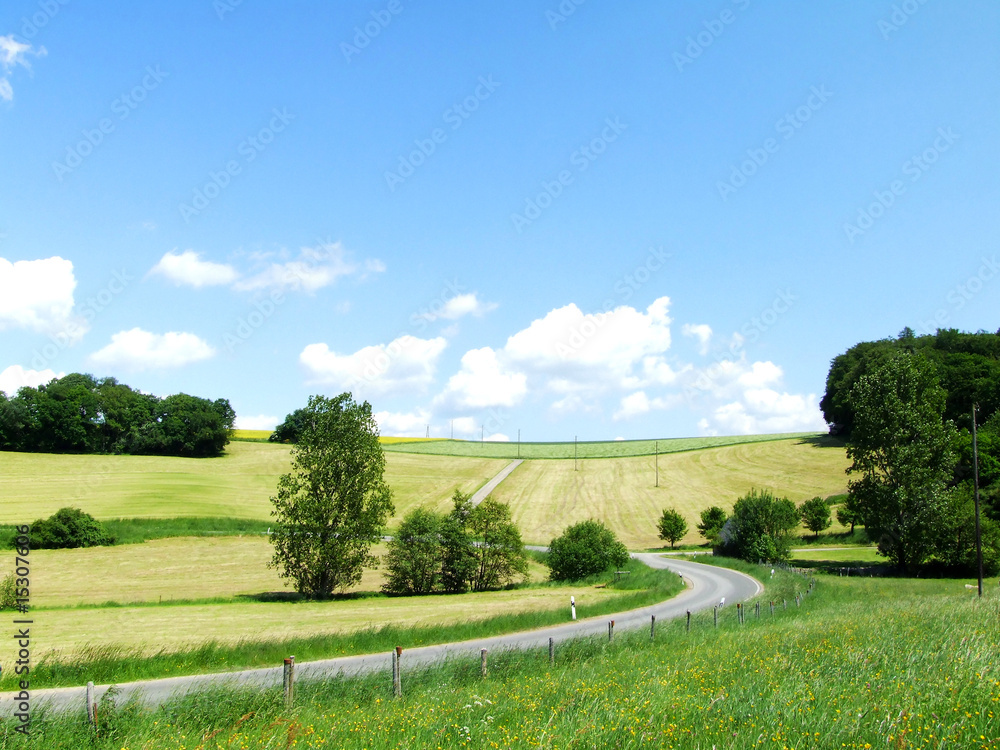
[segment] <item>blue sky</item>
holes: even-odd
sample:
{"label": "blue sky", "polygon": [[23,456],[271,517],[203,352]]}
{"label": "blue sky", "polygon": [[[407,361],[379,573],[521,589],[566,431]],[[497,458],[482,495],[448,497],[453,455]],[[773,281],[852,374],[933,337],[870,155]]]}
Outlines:
{"label": "blue sky", "polygon": [[989,2],[768,3],[746,0],[692,3],[526,0],[503,3],[190,1],[156,4],[67,0],[6,0],[0,16],[0,388],[9,392],[73,370],[111,376],[146,391],[230,398],[243,427],[270,427],[314,393],[352,392],[373,404],[384,434],[424,435],[531,440],[638,438],[824,429],[818,405],[831,358],[858,341],[945,328],[998,329],[1000,8]]}

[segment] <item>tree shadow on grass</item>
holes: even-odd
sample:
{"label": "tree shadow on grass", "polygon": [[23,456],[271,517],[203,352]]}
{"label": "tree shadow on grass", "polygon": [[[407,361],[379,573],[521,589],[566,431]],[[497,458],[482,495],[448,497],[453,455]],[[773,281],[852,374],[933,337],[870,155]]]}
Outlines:
{"label": "tree shadow on grass", "polygon": [[264,592],[236,595],[236,599],[249,602],[296,602],[319,601],[350,601],[385,597],[384,593],[372,591],[365,591],[336,593],[327,599],[322,600],[309,598],[297,592],[285,591]]}
{"label": "tree shadow on grass", "polygon": [[796,444],[810,445],[816,448],[842,448],[846,447],[846,440],[838,436],[833,436],[826,434],[816,435],[799,438]]}

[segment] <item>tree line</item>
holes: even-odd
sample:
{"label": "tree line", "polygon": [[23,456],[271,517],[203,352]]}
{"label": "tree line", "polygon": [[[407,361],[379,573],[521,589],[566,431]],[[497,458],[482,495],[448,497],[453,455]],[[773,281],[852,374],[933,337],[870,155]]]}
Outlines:
{"label": "tree line", "polygon": [[227,399],[210,400],[181,393],[162,398],[137,391],[111,377],[97,379],[88,374],[73,373],[38,387],[21,387],[11,399],[0,391],[0,450],[31,452],[129,454],[204,457],[220,455],[228,443],[236,415]]}
{"label": "tree line", "polygon": [[972,410],[977,406],[978,470],[983,507],[982,530],[984,564],[987,574],[1000,570],[1000,410],[1000,334],[940,330],[933,336],[917,336],[907,327],[896,338],[857,344],[832,362],[821,407],[833,433],[845,437],[851,478],[846,505],[849,518],[864,525],[870,538],[894,565],[912,571],[929,562],[955,572],[972,573],[976,568],[972,433]]}

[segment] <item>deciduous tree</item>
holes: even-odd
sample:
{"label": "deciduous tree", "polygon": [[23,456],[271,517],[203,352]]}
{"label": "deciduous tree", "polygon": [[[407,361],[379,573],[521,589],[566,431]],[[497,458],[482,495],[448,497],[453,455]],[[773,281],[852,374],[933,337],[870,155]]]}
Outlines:
{"label": "deciduous tree", "polygon": [[378,438],[378,430],[369,403],[357,404],[348,393],[332,398],[313,396],[308,402],[309,420],[292,452],[292,470],[280,478],[277,495],[271,498],[275,523],[271,538],[275,550],[271,563],[283,577],[291,580],[299,592],[314,598],[325,598],[360,581],[363,568],[378,563],[369,548],[381,538],[382,528],[393,511],[392,494],[384,479],[385,460]]}

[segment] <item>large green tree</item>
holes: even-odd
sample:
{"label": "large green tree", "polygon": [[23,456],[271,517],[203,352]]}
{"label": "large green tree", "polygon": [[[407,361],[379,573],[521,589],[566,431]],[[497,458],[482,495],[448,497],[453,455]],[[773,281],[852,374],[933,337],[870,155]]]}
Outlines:
{"label": "large green tree", "polygon": [[849,493],[856,504],[869,536],[877,542],[879,552],[900,568],[912,569],[926,561],[934,552],[944,521],[948,504],[947,485],[954,472],[955,456],[953,449],[956,436],[954,426],[943,418],[947,393],[940,387],[933,363],[907,352],[899,352],[872,367],[852,386],[849,402],[855,419],[846,454],[852,463],[847,472],[860,478],[849,481]]}
{"label": "large green tree", "polygon": [[697,527],[701,535],[711,544],[717,544],[719,539],[719,535],[727,520],[728,516],[725,510],[718,506],[711,506],[701,511],[700,522]]}
{"label": "large green tree", "polygon": [[824,499],[820,497],[815,497],[811,499],[803,502],[799,509],[802,521],[806,528],[815,533],[817,540],[820,532],[830,527],[831,523],[831,514],[830,507]]}
{"label": "large green tree", "polygon": [[325,598],[358,582],[365,567],[377,564],[377,559],[370,552],[371,546],[380,539],[383,526],[394,510],[391,491],[384,479],[385,459],[379,440],[378,429],[369,403],[357,404],[348,393],[333,398],[311,396],[308,403],[309,420],[292,452],[292,470],[279,479],[277,496],[271,498],[275,523],[271,537],[274,553],[271,563],[283,577],[292,580],[298,592],[313,598]]}

